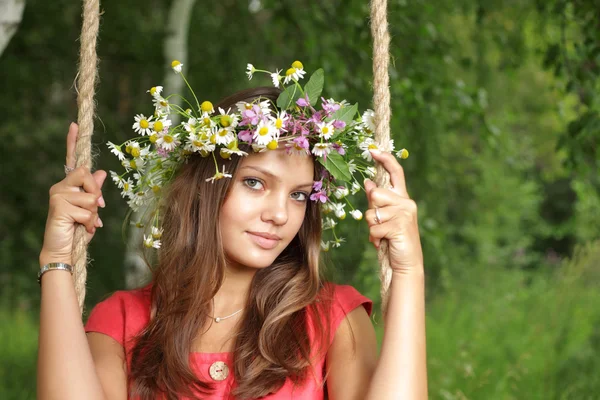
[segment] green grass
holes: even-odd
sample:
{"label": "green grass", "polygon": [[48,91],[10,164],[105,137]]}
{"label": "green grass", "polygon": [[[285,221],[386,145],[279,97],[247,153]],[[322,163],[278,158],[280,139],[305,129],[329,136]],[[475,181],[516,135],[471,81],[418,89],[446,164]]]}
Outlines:
{"label": "green grass", "polygon": [[20,400],[35,399],[36,387],[36,367],[38,328],[37,318],[23,312],[0,310],[0,366],[0,400]]}

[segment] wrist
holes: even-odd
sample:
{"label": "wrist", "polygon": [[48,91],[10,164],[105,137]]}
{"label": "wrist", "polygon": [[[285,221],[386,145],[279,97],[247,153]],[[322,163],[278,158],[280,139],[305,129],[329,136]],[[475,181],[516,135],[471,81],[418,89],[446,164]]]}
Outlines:
{"label": "wrist", "polygon": [[49,253],[42,249],[39,256],[39,262],[40,268],[50,263],[58,262],[67,264],[72,265],[72,260],[70,255],[67,256]]}
{"label": "wrist", "polygon": [[399,270],[393,270],[392,275],[393,279],[403,279],[401,280],[410,279],[415,279],[424,280],[425,276],[424,270],[423,266],[417,266]]}

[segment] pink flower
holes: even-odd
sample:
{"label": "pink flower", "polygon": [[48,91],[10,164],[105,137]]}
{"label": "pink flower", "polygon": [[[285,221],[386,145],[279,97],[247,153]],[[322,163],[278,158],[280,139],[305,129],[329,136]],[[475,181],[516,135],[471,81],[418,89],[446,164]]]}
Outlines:
{"label": "pink flower", "polygon": [[310,103],[307,95],[306,94],[304,98],[299,98],[296,102],[297,105],[301,107],[306,107],[310,105]]}
{"label": "pink flower", "polygon": [[320,201],[323,203],[327,202],[328,200],[328,198],[324,191],[319,191],[314,193],[310,196],[310,198],[311,200],[316,201]]}
{"label": "pink flower", "polygon": [[340,145],[336,143],[333,143],[333,148],[341,155],[345,155],[345,149]]}
{"label": "pink flower", "polygon": [[346,124],[344,121],[338,120],[334,120],[333,125],[336,129],[340,129],[340,130],[345,128]]}
{"label": "pink flower", "polygon": [[238,139],[242,141],[246,142],[250,144],[252,143],[253,134],[254,133],[248,130],[243,130],[238,133]]}

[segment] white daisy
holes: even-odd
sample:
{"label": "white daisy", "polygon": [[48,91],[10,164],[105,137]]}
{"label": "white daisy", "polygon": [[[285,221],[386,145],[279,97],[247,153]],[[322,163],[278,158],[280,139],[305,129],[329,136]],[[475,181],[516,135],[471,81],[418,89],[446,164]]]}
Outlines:
{"label": "white daisy", "polygon": [[127,197],[131,197],[133,194],[132,189],[133,191],[133,182],[129,178],[126,180],[121,179],[119,188],[122,188],[121,196],[124,198]]}
{"label": "white daisy", "polygon": [[252,64],[248,63],[247,65],[247,69],[246,73],[248,77],[249,80],[251,80],[253,76],[253,74],[256,70]]}
{"label": "white daisy", "polygon": [[373,160],[370,150],[377,150],[378,148],[377,144],[375,143],[373,139],[369,138],[366,138],[363,142],[359,143],[359,149],[362,150],[361,157],[368,161],[368,162],[372,162]]}
{"label": "white daisy", "polygon": [[161,115],[166,115],[170,114],[171,109],[168,100],[159,95],[160,96],[155,96],[153,99],[153,104],[157,113]]}
{"label": "white daisy", "polygon": [[331,147],[330,143],[316,143],[313,147],[312,152],[315,156],[320,157],[324,157],[330,153],[331,151]]}
{"label": "white daisy", "polygon": [[366,168],[365,173],[368,176],[372,178],[373,177],[376,175],[376,168],[372,166],[370,166]]}
{"label": "white daisy", "polygon": [[184,127],[184,129],[188,132],[192,132],[196,127],[198,123],[198,121],[196,118],[192,117],[191,118],[190,117],[186,123],[185,121],[181,123]]}
{"label": "white daisy", "polygon": [[239,117],[238,115],[234,113],[230,113],[231,109],[229,109],[226,111],[219,107],[218,109],[220,114],[219,119],[221,126],[232,130],[236,128],[239,122]]}
{"label": "white daisy", "polygon": [[169,152],[175,149],[175,147],[179,145],[179,141],[177,137],[173,135],[167,130],[164,130],[158,133],[158,138],[156,142],[156,146],[161,148]]}
{"label": "white daisy", "polygon": [[164,230],[163,228],[159,228],[155,226],[152,226],[151,231],[151,235],[153,239],[157,240],[161,238]]}
{"label": "white daisy", "polygon": [[332,206],[335,216],[341,220],[345,219],[346,215],[344,208],[346,204],[344,203],[332,203]]}
{"label": "white daisy", "polygon": [[268,100],[266,100],[258,103],[259,106],[263,115],[268,116],[270,115],[272,111],[271,106],[271,102]]}
{"label": "white daisy", "polygon": [[349,194],[349,189],[344,186],[345,187],[336,187],[336,188],[333,192],[334,196],[338,199],[341,199],[345,197]]}
{"label": "white daisy", "polygon": [[107,142],[107,146],[108,146],[112,154],[116,155],[120,161],[124,161],[125,160],[125,156],[120,147],[111,142]]}
{"label": "white daisy", "polygon": [[112,171],[110,171],[111,178],[118,188],[122,188],[123,186],[123,180],[116,172]]}
{"label": "white daisy", "polygon": [[231,149],[229,148],[222,148],[220,151],[223,153],[231,155],[234,154],[240,156],[247,156],[248,154],[247,152],[241,151],[237,146]]}
{"label": "white daisy", "polygon": [[321,241],[321,249],[326,252],[329,251],[330,247],[330,243],[329,241],[325,242]]}
{"label": "white daisy", "polygon": [[261,120],[257,126],[256,130],[253,137],[254,142],[260,146],[266,146],[270,142],[275,139],[276,129],[272,122],[269,121],[267,122]]}
{"label": "white daisy", "polygon": [[287,130],[283,128],[285,124],[289,119],[289,117],[286,112],[285,110],[281,110],[274,118],[273,116],[269,116],[269,118],[274,125],[277,130],[281,132],[281,131],[286,132]]}
{"label": "white daisy", "polygon": [[375,115],[373,110],[369,109],[367,109],[362,115],[362,120],[363,124],[366,128],[372,132],[376,131],[375,130],[375,120],[374,122]]}
{"label": "white daisy", "polygon": [[341,243],[345,242],[345,238],[341,237],[337,237],[332,244],[333,247],[339,248],[341,245]]}
{"label": "white daisy", "polygon": [[350,215],[356,220],[362,220],[363,216],[362,212],[359,210],[355,209],[355,210],[350,211]]}
{"label": "white daisy", "polygon": [[135,121],[132,127],[136,133],[138,133],[142,136],[146,135],[150,135],[152,128],[152,122],[153,116],[147,117],[142,114],[137,114],[134,118]]}
{"label": "white daisy", "polygon": [[325,230],[331,229],[335,227],[337,224],[337,222],[333,219],[330,217],[326,217],[322,219],[322,229]]}
{"label": "white daisy", "polygon": [[237,108],[239,113],[242,113],[247,110],[251,110],[253,106],[253,104],[252,103],[244,102],[237,102],[236,105]]}
{"label": "white daisy", "polygon": [[349,171],[350,174],[352,174],[356,171],[356,167],[355,160],[353,159],[351,159],[347,164]]}
{"label": "white daisy", "polygon": [[177,60],[174,60],[171,64],[172,67],[175,73],[181,73],[183,65],[182,63]]}
{"label": "white daisy", "polygon": [[216,173],[213,177],[209,178],[206,179],[207,182],[209,182],[213,183],[218,180],[225,178],[230,178],[233,176],[232,175],[225,172],[225,167],[223,164],[223,172],[216,172]]}
{"label": "white daisy", "polygon": [[317,123],[317,131],[320,137],[324,138],[325,140],[329,140],[334,133],[335,127],[334,129],[333,122],[329,121],[331,122],[323,122]]}
{"label": "white daisy", "polygon": [[165,117],[162,118],[152,123],[152,127],[153,131],[157,133],[161,133],[163,130],[167,129],[172,125],[172,121],[170,120]]}
{"label": "white daisy", "polygon": [[270,76],[272,80],[274,87],[279,88],[280,86],[281,78],[282,78],[280,74],[283,71],[281,70],[276,70],[276,72],[275,73],[271,73]]}
{"label": "white daisy", "polygon": [[288,84],[291,81],[298,81],[303,78],[306,72],[301,66],[301,64],[295,66],[296,62],[286,71],[286,76],[284,80],[284,84]]}
{"label": "white daisy", "polygon": [[361,190],[361,187],[357,181],[352,182],[351,193],[353,195],[357,193]]}
{"label": "white daisy", "polygon": [[214,139],[216,144],[221,145],[225,145],[225,146],[229,144],[235,140],[235,134],[232,130],[224,128],[215,127],[212,131],[212,136],[213,134],[215,139]]}
{"label": "white daisy", "polygon": [[152,248],[159,249],[161,246],[161,241],[159,240],[154,240],[152,236],[150,235],[148,236],[144,235],[144,241],[143,239],[144,246],[148,248]]}
{"label": "white daisy", "polygon": [[163,87],[161,86],[155,86],[148,90],[147,93],[149,93],[154,97],[160,96],[161,92],[163,91]]}

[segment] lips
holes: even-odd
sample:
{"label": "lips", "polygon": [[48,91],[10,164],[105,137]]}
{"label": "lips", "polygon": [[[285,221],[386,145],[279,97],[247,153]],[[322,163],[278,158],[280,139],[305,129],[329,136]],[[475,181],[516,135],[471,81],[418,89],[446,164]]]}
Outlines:
{"label": "lips", "polygon": [[251,234],[262,237],[266,239],[275,240],[280,240],[281,238],[279,236],[265,232],[248,232]]}
{"label": "lips", "polygon": [[247,232],[254,243],[263,249],[270,250],[274,248],[278,245],[281,238],[275,235],[264,232]]}

